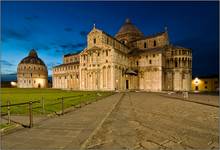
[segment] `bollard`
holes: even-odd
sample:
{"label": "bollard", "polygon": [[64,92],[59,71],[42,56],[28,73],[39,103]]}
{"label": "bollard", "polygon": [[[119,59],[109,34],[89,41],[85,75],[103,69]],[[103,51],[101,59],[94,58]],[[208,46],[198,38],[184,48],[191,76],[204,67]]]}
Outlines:
{"label": "bollard", "polygon": [[61,101],[61,103],[62,115],[64,114],[64,100],[62,96]]}
{"label": "bollard", "polygon": [[45,108],[43,96],[41,100],[42,108],[42,112],[44,115],[45,111]]}
{"label": "bollard", "polygon": [[29,127],[32,128],[33,126],[33,120],[32,107],[32,101],[30,101],[29,104],[29,119],[30,123],[29,121]]}
{"label": "bollard", "polygon": [[186,93],[186,99],[190,98],[189,97],[189,95],[187,91]]}
{"label": "bollard", "polygon": [[7,107],[8,119],[8,124],[12,123],[11,122],[10,109],[10,101],[8,99],[7,104],[8,106]]}

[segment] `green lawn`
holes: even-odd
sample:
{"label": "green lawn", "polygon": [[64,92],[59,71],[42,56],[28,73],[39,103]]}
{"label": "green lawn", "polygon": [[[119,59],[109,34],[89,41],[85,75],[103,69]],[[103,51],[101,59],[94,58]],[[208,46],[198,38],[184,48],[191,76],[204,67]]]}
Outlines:
{"label": "green lawn", "polygon": [[[70,91],[54,89],[32,89],[12,88],[1,88],[1,105],[3,105],[7,104],[8,99],[9,100],[11,104],[20,103],[24,102],[40,100],[44,99],[45,109],[45,114],[51,113],[53,112],[57,112],[61,110],[61,99],[57,99],[63,97],[64,97],[64,108],[67,108],[85,102],[89,101],[93,101],[97,99],[101,99],[102,98],[110,95],[114,93],[112,92],[88,91],[87,92],[83,91]],[[24,105],[20,106],[13,106],[10,108],[12,114],[28,114],[28,105]],[[42,114],[42,102],[33,104],[33,112],[36,114]],[[2,113],[7,112],[6,108],[2,108],[1,111]]]}
{"label": "green lawn", "polygon": [[14,125],[5,124],[1,123],[0,125],[0,129],[8,128],[13,126]]}

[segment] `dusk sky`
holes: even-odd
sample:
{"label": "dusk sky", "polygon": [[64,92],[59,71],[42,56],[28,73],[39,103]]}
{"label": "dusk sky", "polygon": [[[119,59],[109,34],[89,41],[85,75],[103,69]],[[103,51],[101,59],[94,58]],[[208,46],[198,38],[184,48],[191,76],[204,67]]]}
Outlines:
{"label": "dusk sky", "polygon": [[72,1],[66,2],[46,2],[42,1],[36,2],[1,2],[1,72],[3,74],[16,73],[17,65],[22,59],[28,55],[29,51],[33,48],[37,49],[38,55],[47,65],[50,76],[52,67],[62,63],[62,58],[64,54],[71,53],[82,50],[86,47],[86,35],[92,28],[95,22],[96,27],[114,36],[128,17],[146,36],[159,32],[164,31],[164,26],[168,26],[169,37],[172,44],[192,49],[193,57],[193,76],[218,74],[219,62],[219,17],[219,2],[142,2],[76,2]]}

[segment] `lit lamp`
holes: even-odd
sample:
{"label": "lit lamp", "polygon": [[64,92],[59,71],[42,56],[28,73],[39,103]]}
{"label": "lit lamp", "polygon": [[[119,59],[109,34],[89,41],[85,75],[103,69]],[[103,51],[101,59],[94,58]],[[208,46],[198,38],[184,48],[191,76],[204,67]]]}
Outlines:
{"label": "lit lamp", "polygon": [[199,80],[197,76],[194,80],[194,83],[197,87],[198,85],[200,80]]}
{"label": "lit lamp", "polygon": [[16,85],[17,87],[17,83],[12,81],[11,84],[11,86],[15,87]]}

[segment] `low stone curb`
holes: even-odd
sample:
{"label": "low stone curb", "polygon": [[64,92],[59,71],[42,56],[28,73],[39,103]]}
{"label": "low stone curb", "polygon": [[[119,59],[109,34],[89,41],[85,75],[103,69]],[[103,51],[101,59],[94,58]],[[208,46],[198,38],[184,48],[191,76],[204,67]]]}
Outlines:
{"label": "low stone curb", "polygon": [[8,127],[3,128],[0,130],[1,136],[14,132],[20,129],[23,129],[22,125],[16,124],[13,125]]}
{"label": "low stone curb", "polygon": [[183,101],[190,102],[198,104],[205,105],[213,107],[215,107],[219,108],[220,106],[218,105],[216,105],[208,103],[201,102],[193,100],[194,99],[180,97],[176,96],[168,95],[160,94],[160,96],[167,97],[175,99],[178,99]]}

